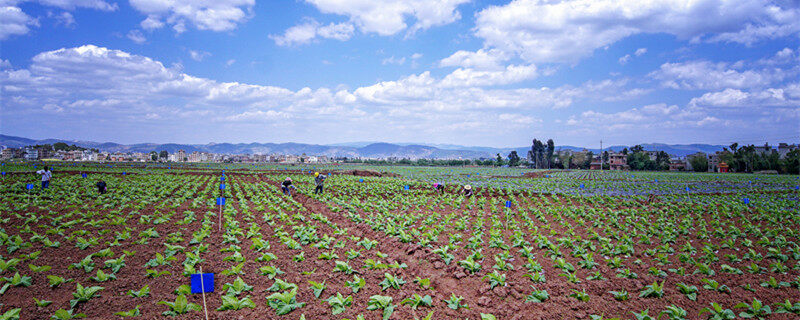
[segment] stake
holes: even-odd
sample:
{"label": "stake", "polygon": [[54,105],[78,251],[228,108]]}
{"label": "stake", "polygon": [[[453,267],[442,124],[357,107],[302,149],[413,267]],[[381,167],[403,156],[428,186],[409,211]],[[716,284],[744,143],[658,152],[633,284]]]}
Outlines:
{"label": "stake", "polygon": [[221,232],[221,228],[222,222],[221,223],[222,214],[222,205],[220,205],[219,215],[218,219],[219,217],[219,225],[218,227],[220,228],[217,230]]}
{"label": "stake", "polygon": [[205,313],[205,319],[208,320],[208,316],[206,303],[204,287],[203,275],[202,266],[200,266],[200,273],[201,287],[201,291],[203,300],[203,304]]}

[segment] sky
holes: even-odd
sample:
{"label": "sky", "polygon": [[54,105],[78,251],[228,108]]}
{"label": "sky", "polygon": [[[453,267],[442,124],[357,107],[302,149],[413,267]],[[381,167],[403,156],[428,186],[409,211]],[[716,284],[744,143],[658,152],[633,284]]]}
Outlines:
{"label": "sky", "polygon": [[756,144],[800,141],[800,2],[792,0],[519,0],[510,1],[422,0],[0,0],[0,133],[37,139],[52,138],[130,143],[291,142],[326,144],[360,141],[405,142],[500,147],[528,146],[533,138],[554,140],[556,144],[590,147],[652,143]]}

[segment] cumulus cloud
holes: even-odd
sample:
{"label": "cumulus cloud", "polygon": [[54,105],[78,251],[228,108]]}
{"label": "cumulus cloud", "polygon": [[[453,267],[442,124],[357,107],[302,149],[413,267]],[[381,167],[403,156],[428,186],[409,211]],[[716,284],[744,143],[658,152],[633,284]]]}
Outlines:
{"label": "cumulus cloud", "polygon": [[146,30],[153,30],[169,25],[178,33],[185,32],[190,24],[199,30],[222,31],[229,31],[235,29],[237,25],[246,21],[252,16],[252,10],[255,4],[255,0],[222,0],[208,1],[186,0],[130,0],[130,4],[134,9],[148,16],[140,25]]}
{"label": "cumulus cloud", "polygon": [[475,52],[460,50],[448,57],[440,61],[440,66],[445,67],[465,67],[486,70],[495,70],[502,69],[501,64],[509,58],[504,52],[496,49],[484,50],[486,49],[480,49]]}
{"label": "cumulus cloud", "polygon": [[454,126],[450,130],[469,128],[476,135],[527,129],[541,121],[530,113],[535,109],[566,108],[576,102],[607,96],[615,96],[626,86],[623,80],[590,82],[577,86],[503,89],[495,86],[536,77],[536,67],[527,65],[512,65],[497,71],[460,68],[442,77],[434,77],[428,71],[353,89],[303,88],[295,91],[280,87],[230,82],[221,82],[184,73],[179,65],[170,67],[148,57],[92,45],[41,52],[33,57],[29,67],[20,69],[0,68],[0,80],[3,92],[4,116],[23,120],[48,112],[58,112],[65,118],[90,115],[92,119],[102,117],[109,123],[122,126],[141,121],[179,121],[184,124],[241,122],[245,124],[305,127],[310,122],[317,122],[321,132],[361,135],[371,132],[394,130],[411,130],[415,133],[442,133],[442,126]]}
{"label": "cumulus cloud", "polygon": [[797,34],[800,30],[800,8],[767,0],[704,0],[690,1],[658,0],[574,0],[554,1],[532,0],[515,0],[508,4],[488,7],[476,14],[475,34],[484,40],[484,46],[513,54],[529,62],[575,62],[584,57],[591,55],[595,49],[603,48],[629,36],[646,33],[667,33],[687,41],[733,42],[751,44],[757,41]]}
{"label": "cumulus cloud", "polygon": [[721,123],[719,119],[697,108],[691,107],[681,108],[676,105],[671,105],[660,103],[616,112],[604,112],[589,110],[570,117],[565,123],[575,130],[586,133],[602,133],[606,136],[616,136],[620,134],[614,130],[639,129],[645,129],[649,130],[666,128],[677,129],[686,129],[694,127],[704,127]]}
{"label": "cumulus cloud", "polygon": [[189,50],[190,57],[194,60],[199,62],[206,58],[206,57],[211,56],[211,53],[203,51],[195,50]]}
{"label": "cumulus cloud", "polygon": [[23,12],[20,8],[13,6],[0,6],[0,40],[4,40],[15,35],[23,35],[28,33],[30,25],[35,24],[35,20]]}
{"label": "cumulus cloud", "polygon": [[[376,33],[382,35],[392,35],[407,29],[411,32],[427,29],[431,27],[452,23],[460,18],[460,14],[456,9],[460,5],[470,0],[409,0],[405,1],[377,0],[366,1],[358,0],[305,0],[318,8],[321,12],[347,16],[352,24],[358,27],[363,33]],[[413,25],[408,26],[409,21],[413,19]]]}
{"label": "cumulus cloud", "polygon": [[[4,40],[15,35],[26,35],[30,30],[29,26],[38,26],[38,20],[31,17],[24,12],[19,6],[21,2],[27,2],[22,0],[4,0],[0,2],[0,40]],[[118,9],[117,3],[111,4],[101,0],[40,0],[31,2],[37,2],[43,6],[60,8],[66,10],[74,10],[77,8],[86,8],[104,11],[114,11]],[[56,15],[48,12],[48,16],[56,18],[57,23],[68,27],[74,25],[75,21],[73,15],[69,12],[64,12]]]}
{"label": "cumulus cloud", "polygon": [[675,89],[700,90],[717,90],[727,88],[749,88],[764,87],[797,75],[800,70],[797,66],[787,69],[772,67],[764,69],[744,69],[742,64],[732,64],[723,62],[715,63],[701,60],[685,62],[662,64],[658,70],[650,73],[651,77],[660,81],[662,86]]}
{"label": "cumulus cloud", "polygon": [[693,98],[688,105],[702,107],[735,107],[733,108],[748,107],[756,108],[763,107],[781,107],[800,108],[800,83],[791,83],[784,86],[772,88],[759,89],[746,91],[730,88],[720,91],[706,93],[699,97]]}
{"label": "cumulus cloud", "polygon": [[312,19],[306,19],[306,22],[292,27],[286,30],[283,35],[272,35],[268,36],[279,46],[288,46],[306,44],[311,42],[318,37],[343,41],[350,39],[353,35],[354,29],[353,25],[348,23],[331,23],[327,25],[323,25]]}

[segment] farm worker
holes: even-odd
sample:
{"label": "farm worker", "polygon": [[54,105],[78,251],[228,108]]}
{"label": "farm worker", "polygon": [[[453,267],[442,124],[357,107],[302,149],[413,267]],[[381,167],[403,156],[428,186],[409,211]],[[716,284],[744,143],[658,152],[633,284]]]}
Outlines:
{"label": "farm worker", "polygon": [[324,181],[327,177],[324,175],[320,175],[319,172],[315,172],[315,181],[316,187],[314,192],[315,194],[322,193],[323,191]]}
{"label": "farm worker", "polygon": [[469,185],[464,185],[462,193],[467,197],[469,197],[473,195],[472,187]]}
{"label": "farm worker", "polygon": [[440,183],[435,183],[433,186],[436,192],[443,194],[444,192],[444,185]]}
{"label": "farm worker", "polygon": [[295,189],[295,188],[292,184],[292,179],[289,177],[287,177],[283,182],[281,185],[282,185],[282,190],[284,194],[292,196],[291,195],[291,190],[289,189]]}
{"label": "farm worker", "polygon": [[99,193],[102,194],[106,193],[107,189],[107,187],[106,183],[102,180],[100,180],[96,185],[97,188]]}
{"label": "farm worker", "polygon": [[41,175],[41,186],[42,190],[47,188],[49,187],[49,183],[52,176],[52,174],[48,167],[49,166],[44,166],[43,170],[38,170],[36,173]]}

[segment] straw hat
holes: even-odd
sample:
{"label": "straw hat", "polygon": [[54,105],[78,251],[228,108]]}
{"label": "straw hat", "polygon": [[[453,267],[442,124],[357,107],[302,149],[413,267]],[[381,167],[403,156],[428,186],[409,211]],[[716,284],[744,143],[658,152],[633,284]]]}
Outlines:
{"label": "straw hat", "polygon": [[319,172],[315,172],[314,175],[315,177],[319,176]]}
{"label": "straw hat", "polygon": [[466,185],[465,184],[464,189],[469,190],[471,190],[472,187],[470,185]]}
{"label": "straw hat", "polygon": [[293,180],[289,177],[288,177],[284,180],[288,181],[292,181]]}

